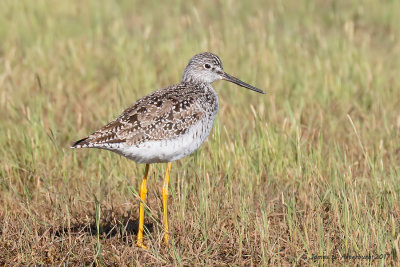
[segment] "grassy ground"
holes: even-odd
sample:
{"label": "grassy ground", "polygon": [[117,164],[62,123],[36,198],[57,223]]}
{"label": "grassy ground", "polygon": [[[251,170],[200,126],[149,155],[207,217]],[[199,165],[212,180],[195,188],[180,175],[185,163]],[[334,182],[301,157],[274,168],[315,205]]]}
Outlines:
{"label": "grassy ground", "polygon": [[[277,265],[394,265],[399,257],[400,223],[400,77],[400,1],[253,1],[249,4],[242,1],[177,1],[173,4],[153,1],[24,1],[2,0],[0,7],[0,263],[20,265],[96,264],[111,265]],[[138,212],[138,190],[144,167],[110,152],[93,150],[70,150],[69,145],[111,120],[137,99],[161,87],[178,82],[189,58],[196,53],[207,50],[220,55],[226,71],[268,92],[264,97],[225,82],[214,83],[220,97],[220,110],[212,134],[197,153],[173,164],[170,187],[169,215],[171,231],[171,247],[162,246],[162,207],[160,195],[165,164],[152,165],[146,219],[149,234],[144,237],[149,250],[144,251],[135,247]]]}

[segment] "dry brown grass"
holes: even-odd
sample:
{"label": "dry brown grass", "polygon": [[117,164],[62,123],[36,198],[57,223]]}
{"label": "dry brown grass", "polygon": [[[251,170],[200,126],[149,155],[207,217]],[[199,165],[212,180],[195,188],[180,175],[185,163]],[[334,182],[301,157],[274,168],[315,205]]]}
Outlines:
{"label": "dry brown grass", "polygon": [[[395,265],[399,255],[400,131],[400,27],[400,1],[254,1],[250,3],[229,1],[164,3],[131,1],[71,1],[65,2],[4,0],[0,5],[0,263],[7,265],[178,265],[182,266],[253,265]],[[160,197],[164,165],[153,165],[148,185],[147,234],[144,241],[150,249],[146,251],[135,247],[139,201],[137,191],[145,168],[109,152],[92,150],[71,151],[68,145],[108,122],[138,98],[154,90],[178,81],[185,65],[192,55],[206,49],[220,55],[227,71],[269,92],[263,97],[222,82],[214,83],[219,93],[221,107],[214,129],[207,142],[194,155],[173,164],[170,187],[169,216],[171,226],[171,246],[162,247],[162,206]],[[351,258],[344,255],[379,257],[374,259]],[[324,255],[330,259],[315,258]]]}

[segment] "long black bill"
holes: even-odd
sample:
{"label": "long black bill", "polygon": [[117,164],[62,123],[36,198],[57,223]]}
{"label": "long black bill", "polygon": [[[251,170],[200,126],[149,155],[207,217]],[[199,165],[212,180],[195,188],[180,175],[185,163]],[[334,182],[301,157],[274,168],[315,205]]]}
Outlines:
{"label": "long black bill", "polygon": [[221,75],[222,79],[236,84],[242,87],[244,87],[246,88],[262,94],[265,94],[265,92],[259,89],[244,82],[235,77],[228,74],[224,72]]}

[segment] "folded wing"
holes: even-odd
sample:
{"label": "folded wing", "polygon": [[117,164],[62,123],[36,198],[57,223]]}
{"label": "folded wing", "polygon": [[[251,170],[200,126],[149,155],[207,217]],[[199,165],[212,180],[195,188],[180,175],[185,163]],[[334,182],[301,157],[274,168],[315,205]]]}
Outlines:
{"label": "folded wing", "polygon": [[[144,142],[171,139],[175,138],[187,132],[191,126],[203,118],[205,111],[199,103],[194,90],[190,90],[187,86],[180,84],[156,91],[150,95],[144,97],[138,100],[134,105],[127,109],[117,118],[87,137],[74,143],[72,147],[77,148],[93,147],[100,148],[115,148],[124,145],[134,145],[138,146]],[[185,94],[185,98],[183,99],[181,94]]]}

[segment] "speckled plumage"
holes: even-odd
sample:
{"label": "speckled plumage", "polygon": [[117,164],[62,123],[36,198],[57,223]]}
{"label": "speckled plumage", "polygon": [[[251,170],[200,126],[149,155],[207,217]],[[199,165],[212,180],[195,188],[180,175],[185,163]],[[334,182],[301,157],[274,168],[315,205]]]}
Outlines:
{"label": "speckled plumage", "polygon": [[210,84],[215,81],[223,79],[259,93],[264,93],[263,91],[243,82],[236,78],[224,72],[220,58],[208,52],[198,54],[191,58],[183,73],[181,83],[158,90],[153,93],[138,100],[134,105],[127,109],[116,119],[87,137],[74,143],[72,148],[96,148],[109,150],[124,156],[138,163],[146,163],[145,172],[140,189],[139,219],[137,240],[136,245],[141,248],[146,248],[143,241],[144,223],[144,207],[147,191],[147,179],[149,171],[149,163],[168,162],[164,178],[162,193],[164,224],[164,244],[168,244],[169,228],[168,229],[167,210],[169,175],[171,168],[171,162],[189,155],[199,148],[209,135],[218,110],[218,96]]}
{"label": "speckled plumage", "polygon": [[110,150],[140,163],[168,162],[182,158],[195,151],[206,139],[211,129],[218,110],[218,97],[211,85],[214,80],[224,79],[258,92],[262,91],[244,83],[224,72],[221,61],[217,56],[209,52],[205,52],[194,56],[189,62],[184,72],[181,83],[157,90],[151,94],[140,99],[114,120],[87,137],[76,142],[71,148],[96,148]]}

